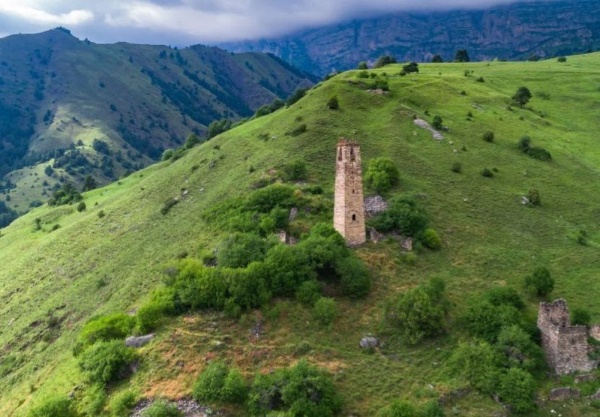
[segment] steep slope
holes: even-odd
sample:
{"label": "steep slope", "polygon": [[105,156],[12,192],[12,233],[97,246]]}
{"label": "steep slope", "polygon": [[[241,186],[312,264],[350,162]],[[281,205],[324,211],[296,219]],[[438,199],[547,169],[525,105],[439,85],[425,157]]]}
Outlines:
{"label": "steep slope", "polygon": [[[45,201],[60,177],[81,185],[86,175],[91,175],[101,184],[117,179],[127,171],[135,170],[159,159],[163,150],[180,146],[191,131],[201,136],[212,121],[224,118],[237,119],[250,116],[257,108],[278,98],[286,98],[297,88],[311,85],[311,77],[270,56],[253,53],[234,55],[219,49],[197,45],[180,50],[157,46],[125,44],[100,45],[73,37],[66,29],[57,29],[35,35],[14,35],[0,40],[0,178],[0,190],[6,191],[16,187],[7,205],[23,213],[33,201]],[[49,164],[56,170],[49,176],[43,169]]]}
{"label": "steep slope", "polygon": [[600,32],[599,5],[595,0],[545,2],[524,2],[482,10],[463,10],[443,12],[401,13],[366,19],[359,19],[333,26],[313,29],[278,39],[223,44],[223,48],[234,51],[259,51],[273,53],[295,66],[317,74],[327,74],[335,70],[344,70],[355,67],[362,60],[373,62],[381,55],[391,54],[401,61],[429,62],[434,54],[440,54],[446,62],[453,60],[455,51],[466,48],[472,60],[515,59],[527,59],[532,56],[549,57],[594,50],[600,47]]}
{"label": "steep slope", "polygon": [[[339,300],[340,315],[331,329],[321,327],[312,320],[310,310],[291,300],[275,300],[261,311],[248,312],[237,322],[217,313],[203,312],[175,318],[158,331],[157,340],[142,352],[142,364],[130,384],[145,395],[177,398],[189,393],[195,377],[210,358],[220,358],[239,365],[247,375],[279,367],[305,356],[335,373],[336,383],[345,400],[344,414],[371,415],[395,398],[435,399],[465,385],[448,367],[449,354],[464,334],[456,318],[469,297],[498,284],[521,288],[523,277],[540,265],[549,267],[557,281],[553,295],[590,311],[595,322],[600,318],[597,296],[600,285],[594,278],[600,271],[600,180],[595,114],[600,83],[600,54],[569,57],[567,62],[442,64],[421,66],[421,73],[400,77],[401,66],[390,66],[374,72],[381,80],[387,72],[390,94],[364,90],[356,72],[343,73],[316,87],[292,107],[251,121],[193,149],[176,162],[161,162],[106,187],[84,194],[88,210],[78,213],[73,206],[38,207],[3,230],[0,240],[0,320],[3,324],[0,340],[0,415],[20,416],[50,393],[68,394],[77,386],[86,386],[71,354],[76,334],[85,320],[96,314],[131,311],[160,283],[164,266],[175,259],[212,251],[229,232],[216,228],[201,215],[219,202],[244,194],[291,161],[306,161],[310,184],[323,186],[325,198],[332,200],[336,141],[343,136],[360,141],[365,167],[371,157],[390,156],[401,172],[401,183],[392,193],[417,195],[444,240],[441,252],[418,251],[410,262],[403,261],[397,243],[366,244],[356,251],[369,267],[374,281],[370,296],[361,301]],[[396,296],[433,276],[445,279],[453,306],[447,335],[412,347],[382,327],[384,305]],[[473,392],[446,405],[466,416],[490,415],[503,409],[489,397]],[[414,115],[430,120],[437,114],[450,129],[440,142],[414,124]],[[524,155],[516,144],[521,136],[530,135],[534,144],[552,152],[552,162],[543,162]],[[365,354],[356,346],[362,335],[384,333],[384,346],[374,355]],[[510,107],[510,97],[524,84],[534,95],[527,108]],[[530,209],[520,202],[531,187],[540,190],[542,206]],[[563,416],[586,415],[584,400],[560,409]],[[248,335],[258,318],[262,324],[260,340]],[[329,110],[325,105],[332,96],[338,96],[340,110]],[[176,196],[180,201],[163,216],[161,208]],[[576,243],[579,230],[585,230],[587,247]],[[481,139],[486,130],[496,133],[493,144]],[[304,226],[314,224],[313,213],[304,213]],[[304,123],[307,131],[296,135],[286,134]],[[332,218],[332,206],[323,204],[323,216]],[[496,171],[492,179],[480,175],[483,168]],[[536,315],[536,300],[529,301],[529,316]],[[462,163],[462,174],[451,172],[454,162]],[[555,382],[550,380],[538,387],[543,394]]]}

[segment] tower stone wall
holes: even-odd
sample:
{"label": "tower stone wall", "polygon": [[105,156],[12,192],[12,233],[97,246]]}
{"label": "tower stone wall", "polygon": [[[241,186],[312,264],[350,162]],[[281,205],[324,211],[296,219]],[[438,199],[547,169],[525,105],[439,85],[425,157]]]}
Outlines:
{"label": "tower stone wall", "polygon": [[347,243],[352,246],[363,244],[366,240],[365,215],[363,193],[360,147],[358,143],[349,141],[346,139],[342,139],[337,143],[336,164],[335,195],[334,212],[334,228],[345,238]]}
{"label": "tower stone wall", "polygon": [[598,363],[588,358],[592,348],[588,343],[589,330],[586,326],[570,325],[570,313],[566,301],[562,299],[558,299],[551,303],[540,302],[537,323],[542,335],[542,345],[548,365],[559,375],[569,374],[578,371],[588,372],[596,368]]}

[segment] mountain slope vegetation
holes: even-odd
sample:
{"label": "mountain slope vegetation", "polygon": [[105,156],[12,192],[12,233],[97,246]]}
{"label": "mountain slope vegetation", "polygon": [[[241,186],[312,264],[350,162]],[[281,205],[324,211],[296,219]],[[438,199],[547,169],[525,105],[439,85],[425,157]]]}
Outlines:
{"label": "mountain slope vegetation", "polygon": [[256,109],[278,98],[284,99],[298,88],[312,85],[314,78],[269,55],[252,53],[232,54],[220,49],[197,45],[179,50],[166,46],[137,45],[124,43],[104,45],[76,39],[64,27],[33,35],[15,35],[0,39],[0,178],[0,190],[11,195],[6,204],[12,209],[22,213],[40,201],[45,202],[56,187],[67,181],[82,187],[86,176],[91,175],[97,183],[105,184],[160,159],[163,150],[181,146],[190,132],[203,137],[210,123],[219,119],[238,120],[252,115]]}
{"label": "mountain slope vegetation", "polygon": [[[235,229],[234,215],[256,223],[261,217],[248,211],[248,199],[260,191],[273,196],[274,188],[259,188],[279,178],[287,179],[294,198],[310,201],[289,224],[289,231],[302,242],[315,223],[332,220],[336,143],[341,136],[360,142],[364,171],[372,158],[389,157],[399,170],[399,180],[385,198],[411,198],[427,213],[430,225],[442,239],[440,251],[418,247],[407,255],[393,238],[352,250],[369,269],[372,283],[368,297],[356,300],[339,296],[326,284],[324,292],[334,298],[338,313],[328,327],[313,311],[292,297],[281,296],[233,318],[214,310],[189,311],[167,319],[157,330],[155,340],[140,350],[137,371],[128,382],[107,386],[108,397],[100,397],[100,413],[111,400],[131,388],[138,396],[180,398],[191,393],[197,376],[216,358],[238,368],[246,379],[259,372],[266,374],[303,359],[329,371],[343,400],[342,415],[372,416],[395,400],[408,400],[419,406],[440,398],[447,415],[481,416],[503,411],[503,406],[476,389],[460,390],[470,385],[452,366],[453,351],[471,338],[463,319],[473,299],[494,288],[514,288],[526,303],[522,314],[530,329],[535,321],[538,299],[524,294],[523,282],[537,267],[547,267],[556,281],[551,297],[564,297],[571,306],[588,310],[594,323],[600,321],[598,274],[600,270],[600,177],[595,114],[600,101],[600,54],[568,57],[566,62],[419,64],[419,72],[401,76],[402,65],[389,65],[377,70],[344,72],[314,87],[295,104],[248,122],[187,151],[181,158],[158,163],[104,187],[83,194],[86,210],[78,211],[75,205],[37,207],[0,232],[0,322],[0,415],[23,416],[51,395],[72,393],[83,412],[94,392],[72,356],[83,324],[95,315],[135,312],[156,288],[169,288],[170,269],[176,262],[209,262]],[[387,316],[401,296],[440,280],[445,283],[448,304],[443,326],[415,344]],[[544,400],[550,388],[574,383],[570,378],[547,378],[541,370],[534,389]],[[592,415],[595,406],[584,399],[561,405],[562,416]],[[547,150],[552,160],[539,160],[522,150],[523,136],[529,136],[529,146]],[[442,124],[443,140],[434,140],[430,131],[415,124],[415,118]],[[357,344],[367,334],[379,337],[383,345],[366,353]],[[510,99],[520,87],[527,87],[533,98],[521,108]],[[524,415],[547,415],[555,405],[539,400],[538,410],[525,410]],[[246,415],[240,406],[215,404],[231,415]],[[534,188],[541,205],[522,204]],[[337,98],[338,109],[327,108],[332,96]],[[587,391],[599,389],[591,382]]]}

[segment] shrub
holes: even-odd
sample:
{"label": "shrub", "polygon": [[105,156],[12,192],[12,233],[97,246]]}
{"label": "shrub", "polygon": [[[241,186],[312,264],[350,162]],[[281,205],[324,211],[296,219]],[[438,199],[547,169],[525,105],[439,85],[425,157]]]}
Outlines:
{"label": "shrub", "polygon": [[424,246],[432,250],[437,250],[441,249],[442,243],[441,239],[438,234],[435,230],[431,228],[427,228],[423,233],[422,237],[420,239]]}
{"label": "shrub", "polygon": [[334,299],[330,298],[322,297],[315,302],[313,309],[313,318],[317,321],[322,325],[326,326],[331,324],[335,319],[338,313],[336,304]]}
{"label": "shrub", "polygon": [[185,149],[190,149],[196,145],[201,143],[201,140],[196,134],[192,132],[187,137],[184,146]]}
{"label": "shrub", "polygon": [[403,66],[403,71],[408,74],[409,73],[417,73],[419,72],[418,63],[414,62],[411,62]]}
{"label": "shrub", "polygon": [[379,157],[369,161],[368,168],[364,177],[367,185],[378,193],[386,193],[399,182],[399,171],[391,158],[383,157]]}
{"label": "shrub", "polygon": [[521,151],[525,153],[527,153],[529,150],[531,146],[531,138],[528,136],[524,136],[522,137],[521,137],[518,143],[518,146]]}
{"label": "shrub", "polygon": [[362,71],[360,71],[357,75],[358,78],[369,78],[369,74],[368,71],[364,70]]}
{"label": "shrub", "polygon": [[241,373],[236,368],[230,369],[223,362],[211,362],[199,376],[193,388],[193,397],[199,401],[239,403],[244,403],[248,390],[247,385]]}
{"label": "shrub", "polygon": [[336,261],[335,266],[335,271],[340,278],[342,293],[348,297],[356,299],[364,297],[368,294],[371,287],[371,280],[369,271],[361,260],[353,256],[347,256]]}
{"label": "shrub", "polygon": [[307,179],[307,170],[306,163],[302,161],[296,161],[286,164],[283,168],[283,179],[286,181],[302,181]]}
{"label": "shrub", "polygon": [[101,415],[105,405],[107,397],[107,395],[104,389],[104,386],[100,384],[95,384],[85,389],[83,397],[79,401],[78,411],[84,415],[89,416],[97,416]]}
{"label": "shrub", "polygon": [[147,408],[141,413],[142,417],[182,417],[185,415],[180,411],[175,404],[170,403],[165,400],[156,400]]}
{"label": "shrub", "polygon": [[413,237],[418,236],[428,226],[428,218],[425,212],[417,203],[413,198],[407,197],[394,197],[389,202],[387,210],[376,217],[371,222],[372,226],[381,231],[386,232],[396,230],[400,231],[403,235]]}
{"label": "shrub", "polygon": [[483,136],[483,140],[490,143],[494,141],[494,133],[491,131],[486,131]]}
{"label": "shrub", "polygon": [[106,214],[105,213],[103,210],[100,210],[97,215],[98,215],[98,218],[102,219],[101,218],[105,217]]}
{"label": "shrub", "polygon": [[531,188],[528,193],[527,196],[530,206],[540,206],[541,204],[541,199],[540,194],[538,190],[534,188]]}
{"label": "shrub", "polygon": [[137,402],[139,397],[138,393],[132,390],[126,390],[118,393],[114,395],[111,399],[109,403],[109,408],[111,412],[111,417],[129,417],[131,411],[135,406]]}
{"label": "shrub", "polygon": [[254,261],[259,261],[263,259],[268,249],[268,245],[266,240],[255,234],[249,233],[237,233],[229,236],[220,244],[217,253],[217,261],[219,266],[234,268],[243,268]]}
{"label": "shrub", "polygon": [[366,61],[360,61],[357,68],[360,70],[366,70],[368,69],[368,65]]}
{"label": "shrub", "polygon": [[395,400],[390,404],[382,409],[377,413],[377,417],[417,417],[417,411],[414,406],[410,403],[405,401]]}
{"label": "shrub", "polygon": [[307,126],[306,124],[302,124],[292,130],[285,133],[286,135],[296,137],[294,136],[298,136],[306,132],[307,130]]}
{"label": "shrub", "polygon": [[299,88],[287,99],[286,104],[287,107],[291,106],[305,96],[307,91],[308,91],[308,88]]}
{"label": "shrub", "polygon": [[166,149],[163,153],[162,152],[161,161],[166,161],[172,158],[174,153],[174,150],[172,149]]}
{"label": "shrub", "polygon": [[382,55],[384,56],[379,57],[373,67],[374,68],[380,68],[390,64],[396,63],[397,62],[395,58],[391,56],[387,55]]}
{"label": "shrub", "polygon": [[309,306],[313,306],[317,300],[321,298],[321,294],[322,290],[321,285],[318,281],[314,280],[309,280],[304,282],[300,285],[296,291],[296,299],[305,305]]}
{"label": "shrub", "polygon": [[435,116],[434,117],[432,123],[432,127],[437,130],[442,130],[443,128],[443,121],[441,117],[442,116],[437,115]]}
{"label": "shrub", "polygon": [[525,304],[518,292],[515,288],[506,286],[499,286],[493,288],[486,293],[486,298],[491,304],[495,306],[508,305],[514,307],[519,310],[523,310],[525,308]]}
{"label": "shrub", "polygon": [[475,341],[477,342],[465,343],[461,342],[452,355],[450,361],[452,368],[474,388],[488,394],[494,391],[499,372],[497,368],[499,357],[490,344],[484,341]]}
{"label": "shrub", "polygon": [[77,209],[78,212],[82,212],[86,210],[86,206],[85,201],[84,203],[83,201],[78,204]]}
{"label": "shrub", "polygon": [[81,355],[78,363],[80,368],[87,376],[91,382],[107,384],[127,377],[130,371],[129,366],[137,357],[135,350],[125,345],[122,340],[114,340],[98,342],[86,349]]}
{"label": "shrub", "polygon": [[332,97],[328,100],[327,107],[329,109],[335,110],[339,109],[339,104],[338,100],[336,96]]}
{"label": "shrub", "polygon": [[539,147],[530,147],[527,153],[530,157],[543,161],[550,161],[552,158],[550,152],[543,148]]}
{"label": "shrub", "polygon": [[258,374],[255,378],[248,400],[248,408],[252,416],[261,416],[282,413],[290,417],[333,417],[341,410],[342,400],[336,391],[331,376],[318,368],[308,364],[305,360],[301,360],[297,365],[291,368],[277,370],[273,374],[265,375]]}
{"label": "shrub", "polygon": [[543,355],[539,346],[533,342],[530,335],[518,325],[504,326],[498,336],[496,345],[497,351],[503,355],[506,369],[515,367],[531,371],[538,370],[543,363]]}
{"label": "shrub", "polygon": [[476,81],[477,82],[484,83],[485,81],[485,79],[481,76],[477,78]]}
{"label": "shrub", "polygon": [[561,63],[563,63],[567,61],[567,58],[563,56],[560,57],[556,60]]}
{"label": "shrub", "polygon": [[500,376],[498,387],[498,393],[501,399],[506,403],[510,405],[511,409],[518,413],[523,413],[531,411],[535,408],[534,397],[536,386],[534,379],[528,372],[517,368],[510,368],[507,372]]}
{"label": "shrub", "polygon": [[67,398],[59,396],[55,396],[45,400],[44,402],[30,410],[28,417],[78,417],[72,405],[71,401]]}
{"label": "shrub", "polygon": [[574,325],[578,325],[589,326],[591,323],[591,316],[589,312],[587,310],[579,308],[574,308],[571,313],[571,323]]}
{"label": "shrub", "polygon": [[525,288],[531,295],[535,296],[544,297],[548,295],[553,291],[554,287],[554,280],[551,275],[549,270],[544,267],[539,267],[534,270],[532,274],[525,277],[525,283],[524,281]]}
{"label": "shrub", "polygon": [[167,200],[166,200],[162,207],[160,211],[162,213],[161,214],[165,215],[170,211],[172,207],[173,207],[180,201],[176,198],[171,198]]}
{"label": "shrub", "polygon": [[456,173],[461,173],[462,171],[462,164],[459,162],[454,162],[452,166],[451,170]]}
{"label": "shrub", "polygon": [[230,369],[224,381],[222,392],[222,400],[229,403],[233,403],[240,404],[244,403],[247,397],[248,393],[248,387],[246,382],[239,370],[235,369]]}
{"label": "shrub", "polygon": [[488,168],[485,168],[481,171],[481,175],[485,177],[490,178],[494,176],[493,172],[489,169]]}
{"label": "shrub", "polygon": [[501,330],[504,326],[508,326],[519,323],[520,318],[519,311],[511,305],[504,304],[498,305],[494,305],[486,299],[480,298],[471,299],[466,310],[462,317],[463,322],[468,331],[474,336],[482,339],[491,343],[496,341]]}
{"label": "shrub", "polygon": [[93,318],[84,325],[78,336],[78,341],[85,347],[93,344],[99,341],[108,341],[116,339],[123,339],[129,335],[135,324],[134,318],[122,313],[117,313],[109,315],[101,316]]}

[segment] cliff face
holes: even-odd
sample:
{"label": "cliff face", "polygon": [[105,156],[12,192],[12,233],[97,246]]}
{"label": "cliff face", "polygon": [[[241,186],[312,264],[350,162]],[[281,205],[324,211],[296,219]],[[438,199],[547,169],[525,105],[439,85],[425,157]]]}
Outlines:
{"label": "cliff face", "polygon": [[383,54],[393,54],[399,61],[414,60],[424,62],[429,61],[434,54],[440,54],[445,61],[452,60],[456,49],[467,49],[472,60],[507,59],[525,59],[535,54],[544,57],[596,50],[600,47],[600,2],[592,0],[522,3],[479,11],[466,10],[426,13],[400,13],[362,20],[356,20],[333,26],[309,30],[282,38],[258,41],[226,44],[221,46],[233,51],[254,51],[271,52],[297,67],[322,75],[334,70],[353,68],[361,60],[373,61]]}

